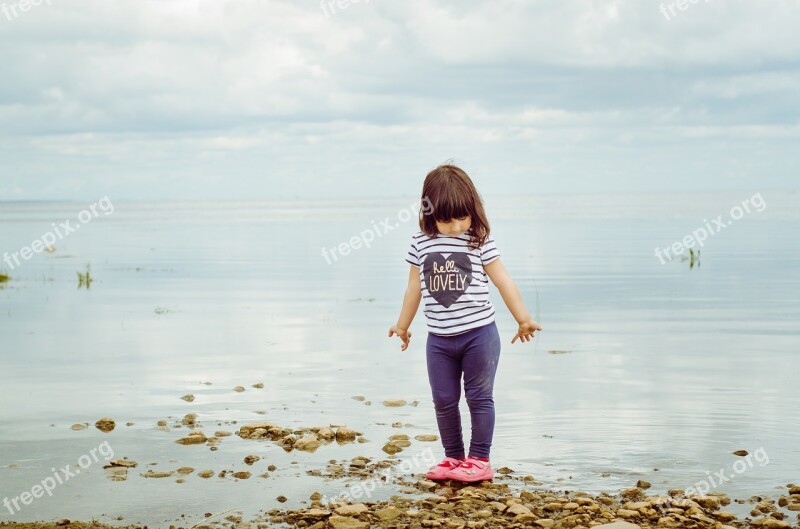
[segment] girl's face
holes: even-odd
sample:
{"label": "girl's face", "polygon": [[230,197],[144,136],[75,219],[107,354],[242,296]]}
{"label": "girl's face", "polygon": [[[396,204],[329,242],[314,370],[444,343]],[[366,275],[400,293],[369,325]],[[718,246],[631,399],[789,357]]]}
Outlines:
{"label": "girl's face", "polygon": [[471,227],[471,216],[468,215],[457,219],[451,219],[447,222],[436,221],[437,230],[442,234],[448,236],[453,236],[453,237],[461,235]]}

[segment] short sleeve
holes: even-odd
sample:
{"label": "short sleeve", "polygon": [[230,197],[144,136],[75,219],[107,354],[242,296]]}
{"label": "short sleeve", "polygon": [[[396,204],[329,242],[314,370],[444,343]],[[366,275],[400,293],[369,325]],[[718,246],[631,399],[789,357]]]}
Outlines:
{"label": "short sleeve", "polygon": [[415,244],[415,239],[412,237],[408,251],[405,260],[410,264],[417,267],[420,267],[419,254]]}
{"label": "short sleeve", "polygon": [[492,262],[496,259],[500,257],[500,255],[495,243],[493,236],[489,234],[483,246],[480,247],[481,253],[481,261],[484,266]]}

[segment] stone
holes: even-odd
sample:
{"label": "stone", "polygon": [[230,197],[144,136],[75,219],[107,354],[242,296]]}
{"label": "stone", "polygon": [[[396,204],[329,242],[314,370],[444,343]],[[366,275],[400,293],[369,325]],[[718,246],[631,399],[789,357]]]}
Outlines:
{"label": "stone", "polygon": [[188,402],[193,402],[195,399],[194,395],[190,394],[189,394],[182,396],[181,399]]}
{"label": "stone", "polygon": [[531,515],[533,514],[528,507],[524,506],[525,505],[515,503],[515,504],[510,505],[506,511],[506,513],[516,515],[514,516],[525,515]]}
{"label": "stone", "polygon": [[407,402],[406,401],[401,399],[396,399],[398,400],[387,400],[383,401],[383,405],[387,407],[399,407],[406,406]]}
{"label": "stone", "polygon": [[348,428],[341,427],[336,430],[335,436],[337,441],[354,441],[360,433]]}
{"label": "stone", "polygon": [[252,465],[262,459],[260,456],[256,455],[249,455],[245,457],[243,461],[248,465]]}
{"label": "stone", "polygon": [[332,529],[364,529],[368,528],[370,524],[351,517],[333,515],[328,519],[328,523]]}
{"label": "stone", "polygon": [[199,431],[193,431],[188,434],[188,436],[179,439],[175,442],[185,445],[190,445],[205,444],[208,439],[203,432]]}
{"label": "stone", "polygon": [[313,434],[307,434],[299,439],[294,443],[294,448],[298,450],[312,452],[321,446],[321,443],[317,436]]}
{"label": "stone", "polygon": [[394,506],[389,506],[379,510],[374,513],[376,517],[380,520],[384,522],[388,522],[394,520],[402,515],[403,513],[401,510]]}
{"label": "stone", "polygon": [[342,516],[357,516],[369,512],[369,508],[362,503],[358,503],[352,504],[343,505],[335,509],[335,514]]}
{"label": "stone", "polygon": [[96,428],[101,431],[107,433],[114,430],[115,426],[115,421],[111,418],[102,418],[95,422]]}
{"label": "stone", "polygon": [[594,526],[592,529],[640,529],[640,526],[636,524],[621,520],[610,523],[604,524]]}
{"label": "stone", "polygon": [[152,470],[148,470],[147,472],[140,474],[142,477],[149,478],[162,478],[171,477],[174,473],[174,471],[167,471],[159,472]]}
{"label": "stone", "polygon": [[414,439],[423,442],[434,442],[439,440],[439,436],[432,434],[419,434],[414,437]]}
{"label": "stone", "polygon": [[138,464],[137,462],[125,459],[112,459],[103,468],[121,467],[124,468],[135,468]]}

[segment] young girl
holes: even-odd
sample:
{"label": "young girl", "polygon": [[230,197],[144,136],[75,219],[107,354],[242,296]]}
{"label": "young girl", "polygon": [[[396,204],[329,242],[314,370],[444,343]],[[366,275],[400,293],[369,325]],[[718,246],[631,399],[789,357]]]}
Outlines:
{"label": "young girl", "polygon": [[[501,262],[483,208],[482,200],[468,175],[455,165],[443,165],[430,172],[424,180],[421,200],[429,202],[424,214],[420,213],[420,231],[413,235],[406,259],[411,266],[408,285],[397,324],[390,328],[389,337],[396,334],[402,341],[401,350],[406,350],[412,334],[408,329],[423,298],[428,332],[426,347],[427,369],[439,431],[446,458],[426,473],[427,479],[472,482],[492,479],[494,475],[489,459],[495,420],[493,385],[501,348],[500,339],[495,322],[495,310],[489,298],[487,275],[499,292],[520,327],[511,341],[529,342],[541,327],[526,310],[518,289]],[[462,373],[464,380],[464,392],[471,416],[472,434],[467,459],[464,448],[459,407]]]}

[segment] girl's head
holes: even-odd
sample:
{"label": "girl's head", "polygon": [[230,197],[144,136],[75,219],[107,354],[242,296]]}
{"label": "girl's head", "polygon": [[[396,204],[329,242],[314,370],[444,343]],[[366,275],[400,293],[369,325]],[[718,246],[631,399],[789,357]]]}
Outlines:
{"label": "girl's head", "polygon": [[428,173],[423,184],[422,198],[429,206],[425,213],[420,214],[420,229],[431,238],[441,234],[447,236],[457,236],[467,232],[470,236],[469,246],[474,249],[483,245],[491,230],[484,211],[481,197],[467,174],[456,165],[442,165]]}

